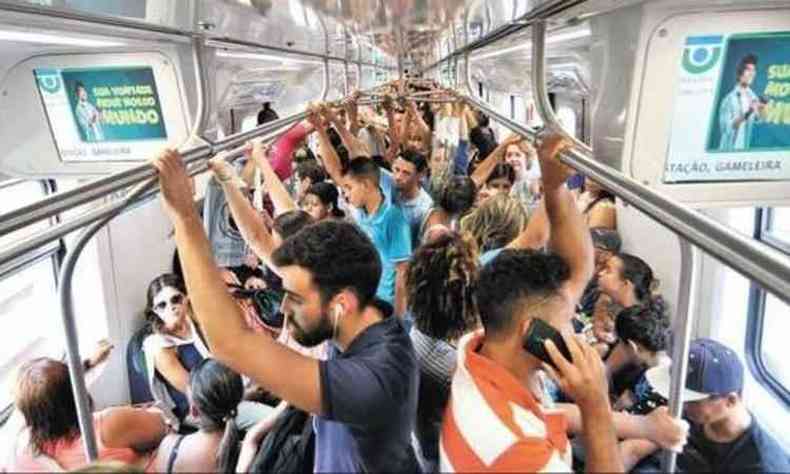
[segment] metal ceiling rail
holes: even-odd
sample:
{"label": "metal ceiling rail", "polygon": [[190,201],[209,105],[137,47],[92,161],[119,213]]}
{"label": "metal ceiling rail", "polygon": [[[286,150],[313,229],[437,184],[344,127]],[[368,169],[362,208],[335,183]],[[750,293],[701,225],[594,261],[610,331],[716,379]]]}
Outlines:
{"label": "metal ceiling rail", "polygon": [[[65,211],[121,190],[155,176],[155,171],[147,162],[114,174],[94,180],[71,190],[53,194],[42,200],[7,213],[0,215],[0,235],[4,235],[39,221],[53,217]],[[190,161],[197,161],[221,150],[227,149],[226,143],[232,143],[236,146],[251,138],[268,133],[301,120],[305,117],[305,113],[299,113],[266,124],[246,132],[230,136],[218,141],[214,145],[207,144],[185,151],[185,155],[191,157]]]}
{"label": "metal ceiling rail", "polygon": [[[202,36],[202,33],[189,30],[160,25],[130,18],[99,14],[87,13],[56,7],[45,7],[21,1],[11,0],[0,0],[0,11],[27,14],[100,25],[182,37]],[[274,46],[225,37],[214,37],[206,35],[207,39],[211,41],[250,47],[314,58],[336,61],[346,61],[347,59],[341,57],[301,50]],[[391,70],[391,67],[367,63],[361,64],[378,68]]]}
{"label": "metal ceiling rail", "polygon": [[[464,56],[473,51],[482,48],[524,29],[528,27],[531,22],[540,19],[544,19],[577,5],[585,2],[587,0],[555,0],[542,3],[520,17],[509,23],[500,26],[484,36],[453,51],[441,59],[422,69],[422,73],[436,67],[454,57]],[[469,36],[467,32],[464,36]]]}

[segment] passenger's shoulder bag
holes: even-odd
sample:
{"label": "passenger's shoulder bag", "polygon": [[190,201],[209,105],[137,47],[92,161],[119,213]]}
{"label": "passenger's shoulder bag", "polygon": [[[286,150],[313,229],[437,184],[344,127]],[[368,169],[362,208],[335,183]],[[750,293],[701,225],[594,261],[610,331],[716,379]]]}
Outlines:
{"label": "passenger's shoulder bag", "polygon": [[264,438],[253,462],[249,472],[258,473],[284,472],[289,473],[303,473],[308,474],[313,472],[314,456],[314,435],[310,415],[303,411],[289,406],[286,411],[278,418],[271,430]]}

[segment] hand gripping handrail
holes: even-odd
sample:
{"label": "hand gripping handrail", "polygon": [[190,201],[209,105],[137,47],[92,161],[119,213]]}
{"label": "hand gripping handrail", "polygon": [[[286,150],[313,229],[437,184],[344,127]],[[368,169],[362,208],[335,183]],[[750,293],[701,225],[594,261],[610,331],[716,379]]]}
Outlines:
{"label": "hand gripping handrail", "polygon": [[[790,303],[790,258],[751,238],[743,235],[699,212],[691,209],[655,191],[618,171],[596,161],[589,154],[577,149],[571,149],[558,157],[562,162],[593,180],[654,220],[713,257],[755,282],[785,302]],[[497,112],[476,98],[465,95],[464,100],[472,106],[479,109],[514,132],[530,137],[535,137],[535,131]]]}

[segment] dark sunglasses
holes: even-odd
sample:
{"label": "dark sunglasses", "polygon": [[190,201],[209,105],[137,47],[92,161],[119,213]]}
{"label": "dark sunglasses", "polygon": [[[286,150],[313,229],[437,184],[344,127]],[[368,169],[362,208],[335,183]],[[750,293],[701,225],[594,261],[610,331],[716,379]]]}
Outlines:
{"label": "dark sunglasses", "polygon": [[[178,305],[183,303],[184,299],[184,295],[176,294],[171,297],[169,301],[171,305]],[[161,301],[154,306],[154,311],[158,313],[162,312],[166,309],[167,305],[167,301]]]}

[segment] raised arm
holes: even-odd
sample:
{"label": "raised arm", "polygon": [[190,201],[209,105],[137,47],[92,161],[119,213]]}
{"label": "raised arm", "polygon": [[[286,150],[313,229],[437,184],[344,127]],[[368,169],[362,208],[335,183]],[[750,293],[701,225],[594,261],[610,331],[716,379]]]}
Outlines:
{"label": "raised arm", "polygon": [[384,109],[388,123],[387,133],[391,143],[399,143],[401,139],[400,134],[395,120],[394,111],[394,100],[390,95],[385,95],[382,105]]}
{"label": "raised arm", "polygon": [[270,231],[266,226],[261,216],[238,187],[238,181],[233,168],[225,159],[226,154],[219,154],[210,160],[209,165],[222,188],[231,213],[243,238],[257,256],[271,269],[276,272],[276,269],[271,262],[271,255],[275,249],[275,244]]}
{"label": "raised arm", "polygon": [[523,138],[517,135],[511,135],[510,137],[498,145],[480,165],[475,169],[474,173],[470,176],[478,188],[481,188],[486,182],[496,166],[503,158],[507,147],[513,144],[519,143]]}
{"label": "raised arm", "polygon": [[512,249],[541,249],[546,245],[550,237],[550,228],[545,203],[541,202],[540,205],[530,218],[526,228],[506,247]]}
{"label": "raised arm", "polygon": [[317,134],[319,146],[319,152],[324,168],[329,176],[336,185],[341,186],[343,172],[340,159],[330,141],[327,130],[326,123],[321,115],[314,109],[312,109],[308,119],[313,125]]}
{"label": "raised arm", "polygon": [[338,116],[335,111],[328,107],[323,109],[323,113],[328,120],[334,127],[338,133],[343,144],[349,152],[349,158],[352,159],[362,156],[369,156],[369,150],[367,150],[367,146],[354,136],[351,133],[346,127]]}
{"label": "raised arm", "polygon": [[361,127],[358,117],[358,107],[357,102],[359,98],[359,91],[354,91],[354,92],[349,99],[343,102],[343,106],[346,112],[348,119],[348,127],[351,134],[355,137],[357,136]]}
{"label": "raised arm", "polygon": [[274,170],[268,156],[268,149],[260,141],[256,141],[251,146],[251,158],[261,171],[264,184],[272,200],[274,207],[274,215],[275,217],[286,212],[298,209],[298,207],[280,179]]}
{"label": "raised arm", "polygon": [[247,328],[241,309],[229,293],[211,253],[211,247],[194,206],[188,184],[188,177],[181,156],[175,150],[166,150],[152,163],[158,171],[164,207],[174,226],[176,243],[183,266],[186,285],[198,324],[202,329],[214,357],[239,373],[249,376],[252,380],[278,397],[310,413],[321,414],[321,394],[318,361],[301,355],[281,345],[265,334],[256,334]]}
{"label": "raised arm", "polygon": [[561,136],[553,134],[543,139],[538,152],[543,178],[546,211],[550,225],[551,233],[550,246],[559,255],[565,259],[570,268],[570,277],[564,286],[563,291],[570,302],[575,305],[579,300],[589,280],[592,276],[594,267],[594,251],[589,231],[565,183],[571,171],[558,160],[558,154],[570,145]]}

